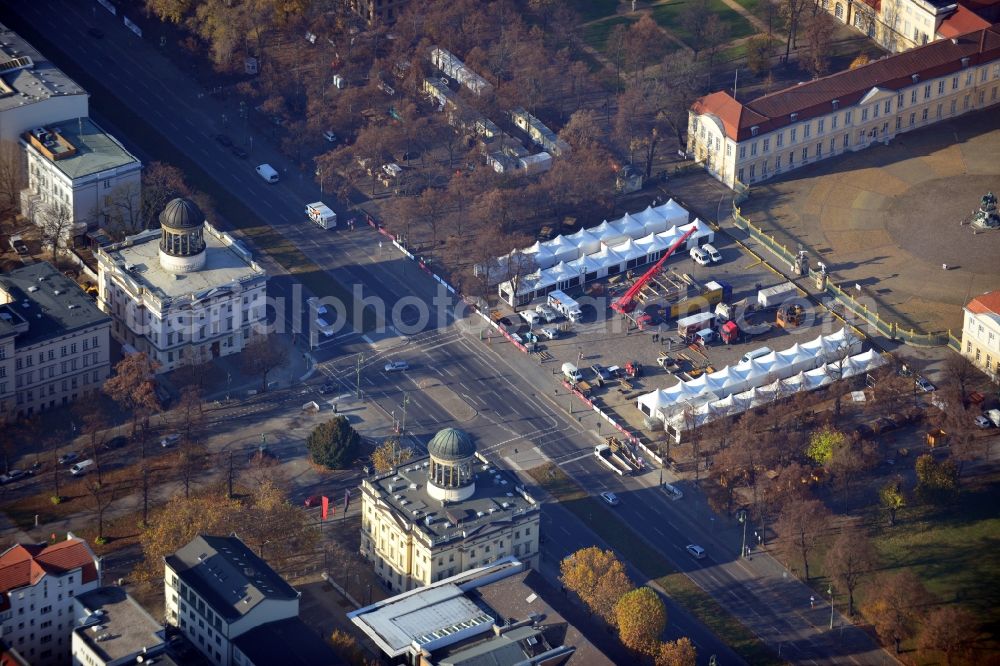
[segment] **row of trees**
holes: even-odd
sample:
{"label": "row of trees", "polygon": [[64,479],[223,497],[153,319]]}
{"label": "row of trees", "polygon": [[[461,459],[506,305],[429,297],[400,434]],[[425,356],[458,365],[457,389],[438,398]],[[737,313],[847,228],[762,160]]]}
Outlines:
{"label": "row of trees", "polygon": [[640,655],[651,657],[657,666],[693,666],[696,662],[696,651],[689,639],[683,637],[674,642],[663,642],[661,638],[667,623],[666,609],[658,593],[650,587],[635,587],[621,562],[612,552],[589,546],[572,554],[560,562],[560,579],[564,588],[576,594],[587,608],[617,630],[620,639],[625,646]]}

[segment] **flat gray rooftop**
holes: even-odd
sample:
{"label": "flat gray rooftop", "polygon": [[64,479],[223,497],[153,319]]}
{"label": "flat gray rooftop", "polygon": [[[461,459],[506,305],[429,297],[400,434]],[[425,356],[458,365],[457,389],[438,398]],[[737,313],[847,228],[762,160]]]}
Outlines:
{"label": "flat gray rooftop", "polygon": [[[89,611],[94,619],[92,625],[74,628],[78,636],[107,661],[117,660],[142,652],[144,648],[150,652],[163,646],[164,641],[162,637],[163,627],[158,623],[120,587],[109,586],[97,589],[79,596],[76,601]],[[99,617],[94,617],[94,611],[102,611]]]}
{"label": "flat gray rooftop", "polygon": [[47,262],[38,262],[0,275],[0,290],[6,293],[10,303],[1,311],[12,315],[12,321],[0,316],[0,336],[9,334],[11,326],[19,324],[18,317],[27,322],[28,330],[17,338],[17,347],[26,347],[51,338],[96,325],[111,319],[108,315],[100,311],[94,301],[72,280],[61,273]]}
{"label": "flat gray rooftop", "polygon": [[160,268],[159,247],[160,234],[158,229],[148,233],[145,238],[139,237],[130,245],[123,244],[106,250],[111,259],[119,259],[127,265],[135,265],[127,274],[145,288],[162,298],[174,298],[199,293],[256,276],[265,277],[264,271],[255,268],[206,227],[204,235],[206,246],[206,262],[204,267],[197,271],[176,275]]}
{"label": "flat gray rooftop", "polygon": [[478,459],[474,468],[475,480],[475,493],[469,498],[460,502],[450,502],[443,508],[441,502],[431,497],[427,490],[427,479],[429,468],[429,455],[414,460],[390,474],[373,479],[371,484],[379,491],[382,500],[418,525],[423,532],[432,538],[470,536],[494,523],[510,523],[522,515],[537,509],[537,505],[518,492],[516,479],[508,473]]}
{"label": "flat gray rooftop", "polygon": [[70,157],[56,160],[52,163],[71,179],[75,179],[133,164],[139,167],[139,161],[130,153],[113,137],[105,132],[89,118],[75,118],[49,124],[46,128],[57,132],[76,148],[76,154]]}
{"label": "flat gray rooftop", "polygon": [[86,91],[56,67],[30,44],[19,35],[0,23],[0,63],[11,62],[15,66],[26,61],[17,59],[30,58],[32,65],[19,69],[12,69],[0,75],[2,82],[0,96],[0,111],[36,103],[55,96],[72,95],[85,95]]}

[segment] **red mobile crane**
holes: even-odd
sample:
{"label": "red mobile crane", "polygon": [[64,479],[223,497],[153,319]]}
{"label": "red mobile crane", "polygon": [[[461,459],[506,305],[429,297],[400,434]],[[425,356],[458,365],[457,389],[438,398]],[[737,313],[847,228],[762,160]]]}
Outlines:
{"label": "red mobile crane", "polygon": [[635,282],[623,295],[623,296],[610,305],[613,311],[623,314],[631,312],[635,306],[635,297],[646,283],[660,270],[665,262],[674,252],[683,243],[697,230],[697,225],[692,225],[693,227],[683,234],[652,267]]}

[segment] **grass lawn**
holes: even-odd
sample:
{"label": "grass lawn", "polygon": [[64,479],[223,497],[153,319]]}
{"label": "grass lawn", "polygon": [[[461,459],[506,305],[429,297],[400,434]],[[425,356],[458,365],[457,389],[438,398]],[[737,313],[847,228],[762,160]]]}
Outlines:
{"label": "grass lawn", "polygon": [[[673,0],[652,8],[652,15],[659,25],[672,33],[690,46],[694,41],[690,34],[682,27],[680,18],[685,6],[685,0]],[[718,14],[723,23],[729,27],[729,38],[733,40],[752,35],[756,32],[753,26],[741,15],[730,8],[721,0],[708,0],[708,7],[710,12]],[[762,2],[766,0],[757,0]]]}
{"label": "grass lawn", "polygon": [[584,42],[593,48],[602,52],[606,51],[605,50],[610,33],[616,26],[624,24],[628,27],[638,19],[630,17],[614,17],[609,19],[584,25],[582,29],[582,38]]}
{"label": "grass lawn", "polygon": [[958,603],[975,612],[985,624],[984,630],[992,636],[1000,635],[1000,589],[995,583],[1000,577],[1000,516],[996,510],[1000,499],[1000,487],[995,483],[981,490],[963,493],[953,506],[941,509],[924,506],[918,506],[902,511],[896,526],[885,530],[874,540],[886,569],[891,572],[909,568],[915,572],[931,592],[943,603]]}
{"label": "grass lawn", "polygon": [[658,583],[678,603],[683,606],[751,664],[778,664],[782,663],[759,639],[683,573],[679,572],[652,547],[620,521],[604,504],[590,496],[574,481],[553,464],[547,464],[527,470],[536,481],[590,527],[622,557]]}
{"label": "grass lawn", "polygon": [[567,3],[569,7],[580,16],[583,22],[590,22],[608,16],[614,15],[619,4],[617,0],[571,0]]}

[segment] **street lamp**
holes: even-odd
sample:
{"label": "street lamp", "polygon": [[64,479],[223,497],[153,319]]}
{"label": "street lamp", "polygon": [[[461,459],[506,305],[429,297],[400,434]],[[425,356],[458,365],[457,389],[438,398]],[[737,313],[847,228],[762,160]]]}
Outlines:
{"label": "street lamp", "polygon": [[833,596],[832,583],[828,588],[828,593],[830,597],[830,620],[829,627],[831,631],[833,629],[834,621],[834,601]]}
{"label": "street lamp", "polygon": [[360,374],[363,360],[364,360],[363,354],[358,354],[356,369],[356,396],[359,400],[361,398],[360,379]]}
{"label": "street lamp", "polygon": [[743,524],[742,538],[741,553],[741,557],[746,557],[746,540],[747,518],[747,513],[745,509],[741,509],[738,513],[738,521]]}
{"label": "street lamp", "polygon": [[406,412],[406,408],[409,402],[409,398],[408,395],[404,395],[404,398],[402,404],[402,417],[400,438],[405,438]]}

